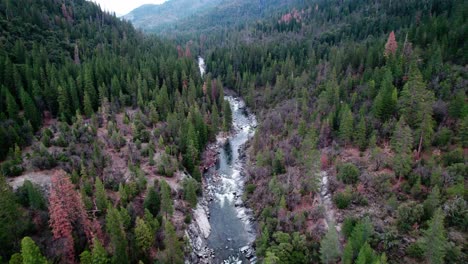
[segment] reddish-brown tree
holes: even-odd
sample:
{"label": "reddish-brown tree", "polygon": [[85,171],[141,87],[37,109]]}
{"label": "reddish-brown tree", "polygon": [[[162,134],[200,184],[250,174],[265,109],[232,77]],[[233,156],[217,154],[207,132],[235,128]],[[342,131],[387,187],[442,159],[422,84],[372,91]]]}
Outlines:
{"label": "reddish-brown tree", "polygon": [[186,46],[185,53],[185,57],[190,58],[192,57],[189,45],[189,43],[187,43]]}
{"label": "reddish-brown tree", "polygon": [[387,57],[395,54],[398,47],[398,45],[395,38],[395,34],[393,30],[389,35],[387,42],[385,46],[385,48],[384,55]]}
{"label": "reddish-brown tree", "polygon": [[93,228],[85,210],[79,193],[74,190],[74,187],[69,178],[64,176],[60,173],[56,172],[52,177],[51,182],[52,182],[50,191],[49,202],[49,209],[50,219],[49,223],[52,229],[55,240],[58,240],[61,245],[60,249],[62,252],[62,261],[68,263],[75,263],[75,257],[73,235],[73,228],[81,227],[83,230],[90,244],[91,244],[94,236]]}

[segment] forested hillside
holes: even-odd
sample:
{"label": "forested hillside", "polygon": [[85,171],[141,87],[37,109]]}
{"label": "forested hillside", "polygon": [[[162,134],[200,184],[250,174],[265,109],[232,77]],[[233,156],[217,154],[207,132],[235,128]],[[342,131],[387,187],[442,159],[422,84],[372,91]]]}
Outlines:
{"label": "forested hillside", "polygon": [[[202,153],[219,131],[230,131],[232,118],[229,105],[223,98],[225,88],[243,97],[258,119],[256,134],[247,147],[245,201],[254,211],[257,226],[256,255],[261,263],[467,263],[468,185],[468,50],[465,39],[468,34],[468,4],[462,0],[383,0],[377,1],[365,0],[256,0],[210,1],[210,7],[190,14],[190,5],[178,22],[157,29],[162,38],[143,34],[127,22],[101,11],[96,4],[82,0],[0,0],[0,263],[182,263],[190,248],[185,240],[185,231],[202,190]],[[208,73],[203,79],[194,59],[204,56]]]}
{"label": "forested hillside", "polygon": [[181,238],[186,224],[190,222],[190,207],[195,205],[200,177],[200,155],[208,141],[214,138],[223,123],[229,129],[229,124],[222,120],[225,107],[222,86],[213,80],[213,91],[209,95],[202,88],[202,79],[189,47],[181,53],[174,43],[143,35],[135,30],[132,25],[102,11],[93,3],[82,0],[6,0],[0,2],[0,161],[0,263],[46,263],[46,259],[58,263],[130,263],[160,261],[164,263],[182,263],[184,243]]}
{"label": "forested hillside", "polygon": [[[260,124],[256,136],[250,145],[249,183],[246,198],[255,210],[259,223],[256,253],[267,263],[364,263],[462,263],[467,261],[466,234],[468,215],[466,184],[467,180],[468,113],[467,90],[467,6],[465,1],[367,1],[319,1],[301,2],[282,14],[271,13],[265,18],[241,27],[222,27],[203,36],[201,45],[206,54],[208,71],[213,76],[222,78],[225,85],[242,95],[259,116]],[[222,26],[222,19],[210,23]]]}
{"label": "forested hillside", "polygon": [[273,14],[277,14],[304,2],[303,0],[232,0],[205,0],[201,1],[173,0],[169,0],[162,5],[154,6],[145,5],[134,10],[123,18],[128,18],[135,26],[149,33],[154,33],[180,41],[183,39],[196,38],[205,34],[210,35],[221,30],[226,30],[225,34],[232,33],[231,29],[237,28],[242,28],[257,20],[269,17]]}
{"label": "forested hillside", "polygon": [[219,4],[227,1],[223,0],[173,0],[157,5],[147,4],[133,10],[128,14],[122,17],[125,19],[130,21],[135,27],[140,28],[147,32],[157,32],[171,27],[178,22],[194,15],[209,12]]}

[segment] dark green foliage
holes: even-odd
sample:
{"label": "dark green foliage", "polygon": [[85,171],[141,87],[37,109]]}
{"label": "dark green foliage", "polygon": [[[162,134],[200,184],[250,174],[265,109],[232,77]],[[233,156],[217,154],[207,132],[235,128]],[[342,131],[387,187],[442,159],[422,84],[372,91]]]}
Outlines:
{"label": "dark green foliage", "polygon": [[30,181],[26,180],[23,185],[17,190],[17,196],[19,196],[19,202],[24,206],[29,207],[36,210],[45,210],[46,208],[46,204],[43,195],[42,191],[38,185],[34,184]]}
{"label": "dark green foliage", "polygon": [[398,207],[397,214],[397,224],[399,229],[404,232],[411,230],[412,226],[415,224],[419,223],[424,213],[424,209],[422,204],[419,204],[415,202],[410,202],[402,204]]}
{"label": "dark green foliage", "polygon": [[35,243],[30,237],[24,237],[21,242],[21,254],[23,262],[23,263],[34,264],[46,264],[48,263],[45,257],[41,254],[40,250]]}
{"label": "dark green foliage", "polygon": [[183,185],[184,191],[184,199],[189,203],[192,208],[196,206],[197,202],[197,192],[199,188],[198,183],[197,181],[193,179],[188,178],[186,179],[185,179],[182,185]]}
{"label": "dark green foliage", "polygon": [[422,259],[424,255],[424,249],[422,244],[418,241],[409,245],[406,249],[406,253],[411,257],[418,259]]}
{"label": "dark green foliage", "polygon": [[353,184],[357,183],[359,179],[360,173],[359,169],[353,164],[349,163],[344,163],[346,164],[341,165],[337,168],[338,170],[337,178],[341,181],[346,184]]}
{"label": "dark green foliage", "polygon": [[11,188],[7,183],[5,177],[0,173],[0,244],[2,245],[0,248],[0,256],[5,257],[6,260],[13,251],[14,247],[19,244],[20,236],[24,229],[25,228],[23,216],[23,212],[20,208],[16,201],[14,194],[11,189]]}
{"label": "dark green foliage", "polygon": [[352,189],[348,188],[346,190],[339,192],[334,195],[333,199],[336,205],[339,209],[345,209],[351,204],[352,200],[352,195],[351,190]]}
{"label": "dark green foliage", "polygon": [[108,211],[106,218],[106,230],[109,235],[114,254],[112,259],[114,263],[129,263],[129,261],[127,249],[128,243],[125,230],[125,219],[121,213],[115,208],[110,208],[106,211]]}
{"label": "dark green foliage", "polygon": [[434,214],[433,218],[429,221],[429,225],[428,229],[424,233],[424,244],[426,260],[432,264],[440,264],[445,263],[444,258],[446,254],[447,244],[447,240],[445,235],[444,220],[444,216],[442,210],[438,209]]}

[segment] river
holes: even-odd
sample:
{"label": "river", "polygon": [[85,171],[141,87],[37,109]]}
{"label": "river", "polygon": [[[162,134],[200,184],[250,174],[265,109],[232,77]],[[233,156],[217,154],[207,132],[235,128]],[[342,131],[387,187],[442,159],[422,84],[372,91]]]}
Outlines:
{"label": "river", "polygon": [[[256,263],[255,251],[252,246],[256,238],[255,225],[251,210],[245,207],[242,200],[242,196],[244,192],[244,170],[245,154],[244,147],[246,142],[253,136],[256,125],[256,118],[246,107],[244,102],[239,98],[225,95],[225,100],[229,101],[232,112],[233,127],[231,133],[224,137],[220,135],[217,137],[218,159],[215,166],[209,169],[204,175],[204,184],[203,195],[194,211],[194,220],[190,226],[188,232],[193,252],[188,263],[221,263],[225,264]],[[198,61],[202,75],[204,72],[204,61],[200,57]]]}

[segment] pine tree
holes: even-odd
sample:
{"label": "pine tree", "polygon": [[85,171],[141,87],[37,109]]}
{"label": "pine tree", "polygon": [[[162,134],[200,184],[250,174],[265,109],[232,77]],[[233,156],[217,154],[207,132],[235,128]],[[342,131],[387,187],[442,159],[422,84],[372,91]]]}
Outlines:
{"label": "pine tree", "polygon": [[185,200],[187,200],[192,208],[196,206],[197,204],[196,183],[197,184],[195,180],[191,179],[187,179],[184,183],[184,194]]}
{"label": "pine tree", "polygon": [[16,119],[18,118],[19,108],[15,100],[15,99],[7,89],[6,91],[6,105],[8,116],[11,119]]}
{"label": "pine tree", "polygon": [[46,264],[48,263],[45,257],[41,254],[40,250],[33,240],[29,237],[24,237],[21,242],[21,254],[23,261],[24,264]]}
{"label": "pine tree", "polygon": [[63,120],[61,121],[67,122],[69,119],[71,114],[69,109],[70,105],[68,98],[68,94],[66,90],[67,89],[62,88],[62,86],[58,86],[57,90],[58,92],[58,99],[59,109],[58,116]]}
{"label": "pine tree", "polygon": [[419,139],[418,154],[421,152],[423,146],[427,146],[432,142],[433,128],[433,119],[432,115],[433,113],[432,106],[434,102],[434,93],[426,88],[426,85],[423,80],[420,72],[415,62],[413,62],[410,67],[408,82],[404,86],[398,103],[399,105],[401,115],[404,116],[410,127],[415,129],[415,138]]}
{"label": "pine tree", "polygon": [[22,230],[21,227],[24,226],[24,222],[22,220],[23,217],[20,209],[18,204],[17,204],[15,196],[11,188],[6,181],[5,177],[0,173],[0,245],[2,245],[0,248],[0,256],[5,256],[10,255],[10,251],[15,243],[19,242],[20,237],[18,237]]}
{"label": "pine tree", "polygon": [[21,101],[23,106],[25,118],[30,121],[32,126],[33,126],[34,130],[37,130],[40,126],[42,121],[40,112],[37,108],[34,102],[28,93],[22,89],[21,92]]}
{"label": "pine tree", "polygon": [[354,250],[351,242],[349,240],[345,247],[343,252],[342,261],[343,264],[352,264],[353,262],[354,254]]}
{"label": "pine tree", "polygon": [[107,253],[105,248],[104,248],[99,240],[95,238],[93,241],[92,258],[92,264],[108,264],[109,262],[108,254]]}
{"label": "pine tree", "polygon": [[432,191],[429,195],[424,203],[424,207],[425,211],[427,217],[430,218],[434,215],[434,213],[438,207],[440,203],[440,192],[438,186],[435,186],[432,190]]}
{"label": "pine tree", "polygon": [[388,120],[392,116],[395,114],[397,105],[397,90],[393,83],[393,77],[391,71],[387,69],[383,78],[379,92],[377,96],[374,101],[374,110],[375,114],[380,120],[384,122]]}
{"label": "pine tree", "polygon": [[144,202],[144,207],[149,210],[150,213],[151,211],[151,214],[156,216],[159,214],[161,201],[160,198],[159,194],[156,192],[155,187],[150,187],[147,195]]}
{"label": "pine tree", "polygon": [[92,242],[93,232],[91,228],[91,224],[87,216],[81,197],[74,189],[73,185],[68,177],[63,177],[57,173],[52,176],[49,200],[49,209],[50,219],[49,223],[51,227],[55,239],[63,239],[64,243],[62,250],[62,260],[65,262],[73,262],[75,257],[74,242],[73,236],[72,234],[74,225],[80,224],[87,237],[89,242]]}
{"label": "pine tree", "polygon": [[106,218],[106,229],[110,237],[112,247],[113,251],[113,258],[112,256],[113,263],[120,263],[124,264],[129,263],[128,259],[127,248],[127,240],[124,227],[124,222],[119,211],[115,208],[109,207],[108,212]]}
{"label": "pine tree", "polygon": [[84,95],[83,103],[84,107],[84,112],[87,117],[91,117],[94,112],[92,105],[92,102],[89,94],[87,93],[89,92],[85,92]]}
{"label": "pine tree", "polygon": [[387,42],[385,46],[385,51],[384,53],[385,57],[388,57],[395,54],[398,47],[398,44],[397,44],[394,31],[391,31],[388,38]]}
{"label": "pine tree", "polygon": [[161,210],[167,220],[168,219],[168,215],[172,217],[173,211],[173,202],[171,196],[171,188],[168,183],[164,180],[162,180],[161,183]]}
{"label": "pine tree", "polygon": [[98,177],[96,178],[95,187],[95,191],[96,203],[97,209],[101,211],[101,212],[105,212],[108,206],[108,201],[105,188],[100,178]]}
{"label": "pine tree", "polygon": [[370,217],[366,217],[358,223],[354,228],[348,243],[351,243],[354,251],[354,255],[356,255],[361,249],[365,243],[367,243],[373,234],[374,230],[371,222],[369,218]]}
{"label": "pine tree", "polygon": [[340,255],[340,243],[338,237],[338,235],[334,224],[333,222],[329,224],[329,227],[325,237],[321,240],[320,245],[320,251],[322,263],[326,264],[331,263],[336,263],[336,262]]}
{"label": "pine tree", "polygon": [[340,137],[345,143],[350,142],[354,131],[353,128],[353,116],[351,110],[350,110],[348,105],[344,105],[342,110],[340,120],[340,124],[339,133]]}
{"label": "pine tree", "polygon": [[393,160],[393,168],[398,176],[403,176],[407,174],[411,169],[411,152],[413,139],[412,138],[411,128],[407,125],[404,117],[401,117],[397,124],[391,140],[392,146],[395,153]]}
{"label": "pine tree", "polygon": [[184,263],[183,253],[181,248],[182,246],[176,234],[174,227],[171,223],[170,221],[166,220],[164,231],[165,236],[164,241],[165,249],[162,255],[163,257],[163,263],[177,264],[181,264]]}
{"label": "pine tree", "polygon": [[434,214],[433,218],[429,221],[429,225],[428,230],[424,231],[425,251],[426,260],[431,264],[440,264],[444,263],[444,258],[446,254],[447,238],[446,240],[444,225],[444,217],[442,209],[437,209]]}
{"label": "pine tree", "polygon": [[363,264],[374,263],[376,257],[374,251],[367,242],[361,247],[357,259],[355,263],[358,264]]}
{"label": "pine tree", "polygon": [[154,240],[154,232],[152,232],[152,228],[142,219],[138,217],[137,216],[134,233],[135,231],[135,236],[136,244],[139,250],[144,253],[148,251],[152,245]]}
{"label": "pine tree", "polygon": [[355,138],[358,145],[361,151],[365,150],[367,146],[368,141],[367,132],[367,127],[366,120],[364,116],[365,115],[361,115],[360,120],[357,126],[356,131]]}

